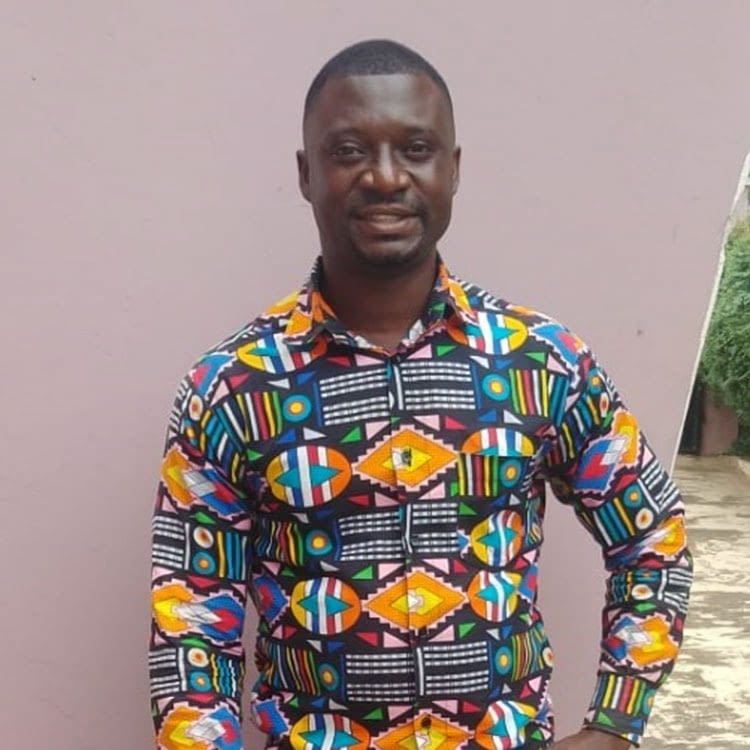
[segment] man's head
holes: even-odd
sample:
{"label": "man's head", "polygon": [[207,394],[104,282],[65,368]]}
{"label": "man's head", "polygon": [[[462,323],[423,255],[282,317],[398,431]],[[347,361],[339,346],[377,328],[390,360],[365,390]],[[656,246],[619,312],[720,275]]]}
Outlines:
{"label": "man's head", "polygon": [[416,52],[390,40],[372,40],[350,46],[329,60],[314,79],[306,97],[303,125],[304,149],[298,153],[300,188],[305,198],[311,202],[320,234],[324,264],[337,264],[354,272],[399,273],[433,254],[450,220],[452,199],[457,187],[460,150],[456,147],[452,105],[447,86],[438,72]]}

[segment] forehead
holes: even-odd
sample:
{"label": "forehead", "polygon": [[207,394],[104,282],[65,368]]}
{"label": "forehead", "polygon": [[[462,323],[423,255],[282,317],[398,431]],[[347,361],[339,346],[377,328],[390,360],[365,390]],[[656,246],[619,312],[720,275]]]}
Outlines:
{"label": "forehead", "polygon": [[400,74],[347,76],[329,79],[321,90],[304,123],[305,139],[324,136],[330,132],[349,129],[364,130],[382,127],[399,127],[413,129],[429,129],[453,138],[453,117],[448,98],[439,86],[428,76],[421,73]]}

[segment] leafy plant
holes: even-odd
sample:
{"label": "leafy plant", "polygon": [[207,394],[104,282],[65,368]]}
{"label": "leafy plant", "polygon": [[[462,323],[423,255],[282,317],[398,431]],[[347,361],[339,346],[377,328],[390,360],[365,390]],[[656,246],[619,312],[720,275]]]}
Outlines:
{"label": "leafy plant", "polygon": [[715,305],[704,345],[699,371],[699,376],[717,399],[736,412],[740,428],[740,435],[734,447],[735,452],[750,453],[750,219],[737,224],[730,233],[725,250],[725,262]]}

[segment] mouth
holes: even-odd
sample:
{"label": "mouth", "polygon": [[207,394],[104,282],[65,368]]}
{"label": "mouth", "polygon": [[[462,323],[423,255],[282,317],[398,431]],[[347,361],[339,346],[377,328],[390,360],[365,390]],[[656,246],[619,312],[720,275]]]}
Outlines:
{"label": "mouth", "polygon": [[413,229],[418,217],[414,211],[401,206],[372,206],[354,214],[356,221],[374,233],[399,234]]}

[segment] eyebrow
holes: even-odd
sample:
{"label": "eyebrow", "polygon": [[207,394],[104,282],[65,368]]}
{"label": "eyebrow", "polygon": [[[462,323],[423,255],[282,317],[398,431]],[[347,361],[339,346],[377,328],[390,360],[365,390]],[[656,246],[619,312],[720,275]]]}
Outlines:
{"label": "eyebrow", "polygon": [[[334,129],[325,133],[323,140],[327,142],[347,137],[357,137],[361,136],[363,131],[359,128],[353,127],[341,127],[343,128]],[[407,137],[421,136],[425,137],[429,137],[435,140],[440,140],[440,136],[434,128],[419,126],[415,125],[411,126],[404,126],[404,132]]]}

